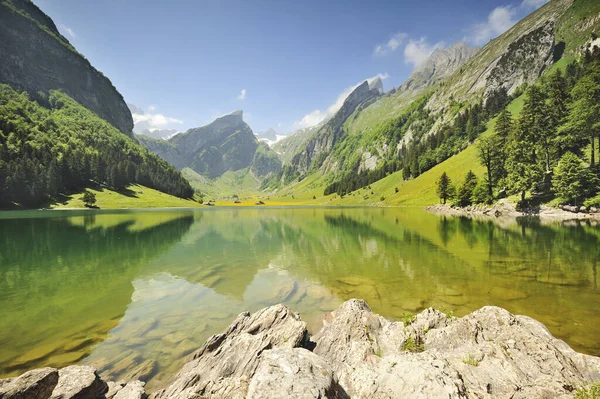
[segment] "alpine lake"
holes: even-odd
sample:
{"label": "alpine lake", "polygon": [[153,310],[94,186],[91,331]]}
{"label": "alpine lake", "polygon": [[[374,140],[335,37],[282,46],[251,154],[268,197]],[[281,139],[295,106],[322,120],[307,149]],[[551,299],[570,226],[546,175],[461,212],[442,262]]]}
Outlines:
{"label": "alpine lake", "polygon": [[460,317],[486,305],[501,306],[514,313],[528,315],[544,323],[554,335],[581,352],[600,356],[600,294],[597,271],[600,260],[600,226],[592,221],[548,222],[533,218],[482,220],[439,216],[414,208],[262,208],[211,208],[195,210],[115,211],[25,211],[0,213],[0,377],[15,376],[29,369],[46,366],[61,367],[74,363],[94,365],[109,380],[125,379],[135,368],[152,390],[165,384],[210,335],[223,331],[239,314],[282,302],[299,313],[313,333],[321,327],[324,316],[349,298],[364,298],[374,311],[391,320],[400,320],[408,312],[415,314],[431,306]]}

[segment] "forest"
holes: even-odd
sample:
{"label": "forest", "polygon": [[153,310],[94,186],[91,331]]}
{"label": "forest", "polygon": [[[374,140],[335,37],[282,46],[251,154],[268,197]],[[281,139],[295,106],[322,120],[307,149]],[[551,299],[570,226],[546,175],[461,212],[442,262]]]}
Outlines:
{"label": "forest", "polygon": [[41,206],[71,192],[95,185],[103,186],[122,191],[130,184],[137,183],[182,198],[191,198],[194,192],[190,185],[174,167],[150,152],[105,121],[60,91],[52,91],[47,94],[41,92],[31,96],[24,92],[20,93],[3,83],[0,87],[0,208]]}
{"label": "forest", "polygon": [[[457,188],[444,172],[437,181],[437,193],[443,203],[453,199],[460,207],[476,203],[491,203],[495,200],[515,193],[520,199],[518,207],[525,209],[535,203],[553,201],[555,205],[568,204],[577,206],[598,207],[600,200],[595,196],[600,190],[599,168],[596,159],[597,143],[600,138],[600,51],[596,46],[592,51],[587,51],[580,59],[569,64],[562,70],[558,68],[540,78],[538,82],[526,88],[523,108],[519,116],[514,116],[504,107],[500,110],[492,134],[481,137],[477,143],[478,156],[487,173],[479,180],[470,170]],[[532,196],[527,198],[528,191]]]}

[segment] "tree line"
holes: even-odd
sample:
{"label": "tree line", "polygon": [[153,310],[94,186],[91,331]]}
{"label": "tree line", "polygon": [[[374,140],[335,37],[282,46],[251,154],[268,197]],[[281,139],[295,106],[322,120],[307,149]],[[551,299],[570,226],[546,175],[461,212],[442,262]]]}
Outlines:
{"label": "tree line", "polygon": [[[592,52],[588,51],[578,60],[567,65],[564,71],[558,68],[526,89],[523,107],[518,117],[514,117],[506,107],[501,110],[491,134],[480,138],[477,144],[478,157],[486,172],[481,182],[474,186],[471,199],[461,198],[453,187],[445,172],[438,181],[438,194],[443,202],[455,197],[460,205],[467,205],[472,202],[489,202],[512,193],[520,195],[520,206],[527,206],[526,194],[530,191],[535,198],[558,197],[558,202],[578,205],[595,195],[600,189],[599,169],[596,161],[597,143],[600,148],[600,51],[596,46]],[[468,175],[460,189],[467,184]]]}
{"label": "tree line", "polygon": [[61,195],[95,184],[99,184],[121,191],[129,184],[138,183],[178,197],[189,198],[193,196],[193,190],[189,184],[174,167],[150,152],[62,92],[39,93],[31,97],[26,93],[19,93],[4,83],[0,88],[0,207],[5,208],[18,204],[28,207],[38,206]]}

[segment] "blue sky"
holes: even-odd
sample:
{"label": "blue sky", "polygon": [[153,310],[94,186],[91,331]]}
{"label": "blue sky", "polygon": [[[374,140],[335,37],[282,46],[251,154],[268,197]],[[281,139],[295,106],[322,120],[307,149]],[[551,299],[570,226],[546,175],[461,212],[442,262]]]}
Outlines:
{"label": "blue sky", "polygon": [[34,0],[39,7],[53,19],[61,31],[92,64],[109,77],[128,102],[143,109],[150,124],[158,128],[174,128],[182,131],[209,123],[216,117],[238,109],[244,109],[244,118],[256,132],[272,127],[281,132],[287,132],[316,123],[335,107],[352,86],[372,76],[383,76],[385,90],[399,85],[409,76],[413,68],[435,49],[463,39],[472,45],[482,45],[507,29],[516,21],[543,4],[547,0],[509,0],[333,1],[270,1],[192,0],[156,1],[128,0]]}

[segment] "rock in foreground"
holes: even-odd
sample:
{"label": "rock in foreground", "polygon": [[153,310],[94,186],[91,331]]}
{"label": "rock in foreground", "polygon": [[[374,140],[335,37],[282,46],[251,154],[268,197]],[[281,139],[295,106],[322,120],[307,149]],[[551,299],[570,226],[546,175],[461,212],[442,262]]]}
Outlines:
{"label": "rock in foreground", "polygon": [[[413,318],[408,325],[398,322],[391,322],[373,312],[364,301],[354,299],[346,302],[333,312],[323,328],[309,342],[306,325],[297,314],[282,305],[269,307],[252,314],[242,312],[224,333],[212,336],[182,369],[168,387],[151,395],[154,399],[249,398],[573,398],[576,388],[600,380],[600,358],[577,353],[562,341],[554,338],[542,324],[526,316],[516,316],[501,308],[488,306],[459,319],[449,317],[433,309],[427,309]],[[71,366],[59,371],[49,368],[30,371],[19,377],[0,381],[0,399],[51,398],[103,399],[142,398],[146,396],[142,381],[107,383],[99,379],[92,368],[84,366]]]}

